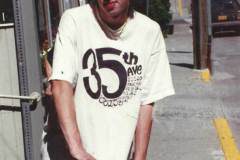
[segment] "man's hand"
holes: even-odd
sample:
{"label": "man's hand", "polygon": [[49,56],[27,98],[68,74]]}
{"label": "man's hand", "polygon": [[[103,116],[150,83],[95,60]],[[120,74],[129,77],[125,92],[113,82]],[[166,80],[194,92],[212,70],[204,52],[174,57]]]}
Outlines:
{"label": "man's hand", "polygon": [[74,145],[70,146],[72,148],[69,148],[71,156],[73,157],[73,160],[96,160],[94,157],[87,152],[86,151],[82,146],[83,145],[73,146]]}
{"label": "man's hand", "polygon": [[71,153],[72,157],[73,155],[74,160],[97,160],[95,158],[85,151],[82,151],[78,153]]}

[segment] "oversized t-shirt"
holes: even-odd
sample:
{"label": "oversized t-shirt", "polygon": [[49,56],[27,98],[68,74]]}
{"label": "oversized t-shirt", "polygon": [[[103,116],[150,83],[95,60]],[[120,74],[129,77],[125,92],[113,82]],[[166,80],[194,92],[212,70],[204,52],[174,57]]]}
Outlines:
{"label": "oversized t-shirt", "polygon": [[148,104],[173,94],[174,92],[164,41],[161,30],[158,24],[147,17],[135,11],[134,18],[129,18],[118,40],[109,39],[102,30],[95,18],[91,8],[88,4],[83,6],[68,10],[64,13],[61,19],[56,39],[52,73],[51,80],[62,80],[67,81],[72,84],[75,89],[74,98],[78,126],[80,131],[82,141],[86,150],[98,160],[126,160],[127,158],[134,134],[139,110],[142,105]]}

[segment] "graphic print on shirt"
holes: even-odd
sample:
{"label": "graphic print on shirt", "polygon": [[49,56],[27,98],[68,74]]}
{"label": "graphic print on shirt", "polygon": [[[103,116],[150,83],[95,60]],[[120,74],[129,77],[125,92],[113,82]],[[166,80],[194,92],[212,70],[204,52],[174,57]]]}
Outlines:
{"label": "graphic print on shirt", "polygon": [[[83,77],[83,81],[86,91],[91,98],[95,99],[105,107],[112,107],[121,106],[135,95],[136,95],[140,88],[142,77],[142,65],[138,65],[138,56],[132,52],[128,53],[114,48],[99,48],[95,50],[90,49],[84,54],[82,63],[82,67],[84,71],[88,71],[91,73],[88,75]],[[101,70],[106,69],[111,70],[111,75],[104,75],[105,76],[109,76],[110,79],[112,75],[113,76],[117,76],[118,82],[115,83],[118,84],[117,90],[116,88],[113,92],[111,86],[104,84],[103,80],[103,76],[101,78]],[[103,57],[107,55],[115,58],[104,59]]]}

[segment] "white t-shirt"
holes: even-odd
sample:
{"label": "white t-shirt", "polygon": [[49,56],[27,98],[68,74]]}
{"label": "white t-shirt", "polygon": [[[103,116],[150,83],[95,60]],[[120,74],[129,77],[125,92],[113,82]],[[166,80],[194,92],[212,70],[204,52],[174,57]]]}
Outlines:
{"label": "white t-shirt", "polygon": [[106,37],[106,36],[97,22],[89,5],[84,5],[65,12],[61,19],[56,40],[51,80],[64,80],[72,83],[75,88],[75,93],[74,97],[76,110],[77,121],[84,147],[92,155],[98,160],[126,160],[131,145],[135,130],[139,110],[141,105],[152,103],[167,96],[174,94],[169,65],[162,33],[158,24],[147,17],[137,12],[134,12],[134,18],[128,20],[119,39],[117,40],[112,40]]}

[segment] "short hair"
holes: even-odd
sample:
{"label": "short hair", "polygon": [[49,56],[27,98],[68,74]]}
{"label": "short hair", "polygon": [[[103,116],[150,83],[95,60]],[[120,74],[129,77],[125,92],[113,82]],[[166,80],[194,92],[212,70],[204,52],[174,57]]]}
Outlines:
{"label": "short hair", "polygon": [[[134,9],[133,6],[133,0],[129,0],[130,2],[128,13],[128,16],[131,18],[133,18]],[[97,6],[98,8],[98,4],[97,0],[87,0],[86,2],[90,4],[91,5]]]}

